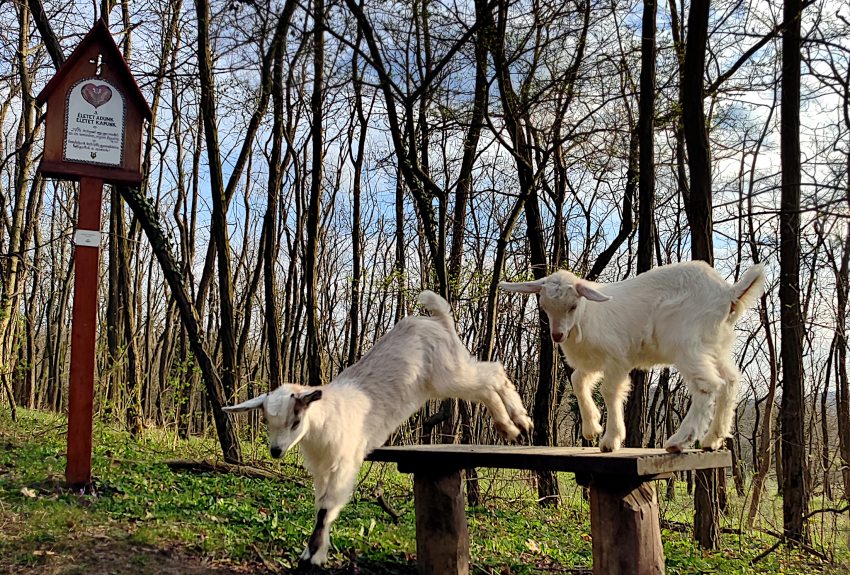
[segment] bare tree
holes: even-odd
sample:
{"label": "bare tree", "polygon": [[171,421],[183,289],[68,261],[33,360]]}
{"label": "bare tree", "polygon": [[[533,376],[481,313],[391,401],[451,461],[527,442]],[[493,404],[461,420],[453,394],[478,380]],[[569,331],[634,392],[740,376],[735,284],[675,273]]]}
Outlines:
{"label": "bare tree", "polygon": [[[654,210],[655,206],[655,181],[654,126],[656,83],[655,75],[656,55],[656,18],[657,6],[655,0],[645,0],[643,8],[641,42],[640,100],[637,131],[639,146],[639,202],[637,265],[637,273],[648,271],[652,266],[655,237]],[[626,445],[632,447],[643,447],[646,425],[647,399],[649,380],[648,373],[643,370],[633,370],[630,375],[632,383],[632,390],[625,409],[627,430],[626,435]]]}
{"label": "bare tree", "polygon": [[803,425],[805,416],[802,353],[803,337],[799,295],[800,251],[800,198],[801,194],[800,135],[801,12],[802,0],[786,0],[783,9],[786,26],[782,39],[781,145],[782,180],[780,227],[780,273],[779,296],[780,305],[782,381],[781,441],[784,535],[789,542],[802,542],[806,538],[804,520],[808,508],[805,477],[806,459]]}

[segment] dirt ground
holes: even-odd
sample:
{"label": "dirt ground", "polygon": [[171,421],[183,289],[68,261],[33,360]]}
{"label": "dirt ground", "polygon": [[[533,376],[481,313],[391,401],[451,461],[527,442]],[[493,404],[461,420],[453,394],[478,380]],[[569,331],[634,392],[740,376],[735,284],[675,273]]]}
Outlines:
{"label": "dirt ground", "polygon": [[253,565],[236,566],[212,563],[178,547],[160,548],[130,542],[128,534],[119,532],[107,533],[77,533],[72,527],[65,538],[51,541],[37,541],[25,540],[18,535],[26,528],[19,523],[20,517],[16,514],[0,510],[0,537],[16,552],[0,555],[0,574],[53,575],[133,575],[148,574],[177,575],[238,575],[271,572],[261,566]]}
{"label": "dirt ground", "polygon": [[66,537],[51,541],[36,541],[26,540],[18,535],[26,529],[18,515],[3,509],[0,500],[0,539],[15,550],[14,554],[0,554],[0,575],[260,575],[278,575],[292,573],[302,575],[414,575],[415,569],[409,566],[371,565],[352,560],[342,567],[323,569],[313,568],[305,570],[284,568],[258,558],[256,562],[235,563],[212,561],[190,549],[175,545],[160,547],[133,542],[129,534],[118,529],[77,532],[71,527]]}

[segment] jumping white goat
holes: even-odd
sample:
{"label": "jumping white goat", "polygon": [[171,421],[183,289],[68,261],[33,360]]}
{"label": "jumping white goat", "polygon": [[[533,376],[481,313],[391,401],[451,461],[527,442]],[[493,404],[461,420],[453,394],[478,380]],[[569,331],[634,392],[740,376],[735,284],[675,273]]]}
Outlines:
{"label": "jumping white goat", "polygon": [[[561,270],[536,281],[498,284],[505,291],[539,294],[539,305],[548,315],[552,340],[559,344],[569,365],[575,369],[571,379],[582,419],[582,436],[591,441],[601,433],[600,412],[592,398],[592,389],[602,375],[601,391],[608,413],[606,429],[600,440],[600,450],[607,452],[619,449],[626,435],[623,407],[630,388],[629,371],[634,368],[648,368],[660,364],[674,364],[687,382],[693,401],[678,430],[664,445],[669,452],[678,452],[698,438],[703,449],[712,450],[720,448],[729,432],[735,406],[740,373],[731,357],[735,321],[761,296],[763,288],[763,266],[756,265],[745,272],[736,284],[730,285],[708,263],[692,261],[662,266],[621,282],[603,285],[578,278],[573,273]],[[710,412],[712,399],[714,403],[713,419]]]}
{"label": "jumping white goat", "polygon": [[317,565],[324,563],[328,555],[330,526],[352,494],[359,469],[367,454],[384,443],[392,432],[431,399],[456,398],[484,403],[493,418],[497,429],[510,440],[531,431],[532,424],[519,396],[500,362],[479,362],[471,356],[458,337],[449,305],[442,297],[428,290],[421,292],[418,300],[433,316],[405,317],[358,362],[341,372],[329,385],[317,388],[286,384],[270,392],[224,410],[234,412],[262,409],[267,423],[271,456],[278,459],[287,450],[300,442],[305,465],[313,477],[317,515],[315,527],[300,560]]}

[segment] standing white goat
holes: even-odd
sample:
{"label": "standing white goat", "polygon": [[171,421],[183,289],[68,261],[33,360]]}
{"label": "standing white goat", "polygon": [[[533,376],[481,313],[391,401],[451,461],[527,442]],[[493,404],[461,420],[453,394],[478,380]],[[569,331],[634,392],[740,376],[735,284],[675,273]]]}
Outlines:
{"label": "standing white goat", "polygon": [[[591,441],[601,433],[600,412],[592,398],[592,390],[600,375],[604,378],[601,388],[608,414],[606,429],[600,440],[600,450],[607,452],[619,449],[626,435],[623,407],[630,388],[629,373],[632,368],[648,368],[660,364],[674,364],[687,382],[693,401],[677,432],[664,443],[669,452],[678,452],[698,438],[703,449],[712,450],[720,448],[729,432],[735,406],[740,373],[731,357],[735,323],[742,313],[754,304],[763,291],[763,268],[760,264],[747,270],[736,284],[730,285],[708,263],[693,261],[662,266],[621,282],[603,285],[578,278],[573,273],[561,270],[536,281],[498,284],[505,291],[539,294],[539,305],[548,315],[552,339],[559,344],[569,365],[575,369],[571,379],[582,419],[582,436]],[[712,399],[714,403],[713,419],[710,411]]]}
{"label": "standing white goat", "polygon": [[448,302],[427,289],[417,299],[433,316],[405,317],[358,362],[341,372],[329,385],[317,388],[286,384],[271,392],[225,409],[228,413],[262,409],[267,423],[271,456],[278,459],[287,450],[300,442],[305,465],[314,479],[316,526],[301,557],[302,561],[317,565],[324,563],[328,555],[330,526],[352,494],[359,469],[367,454],[384,443],[392,432],[431,399],[456,398],[484,403],[493,418],[497,429],[510,440],[531,431],[532,423],[501,363],[476,361],[458,338]]}

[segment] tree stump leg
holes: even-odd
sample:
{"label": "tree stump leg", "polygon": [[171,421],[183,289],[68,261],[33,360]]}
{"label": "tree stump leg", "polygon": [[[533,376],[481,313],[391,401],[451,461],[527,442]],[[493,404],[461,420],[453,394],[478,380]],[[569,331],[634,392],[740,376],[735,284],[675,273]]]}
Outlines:
{"label": "tree stump leg", "polygon": [[[719,483],[718,478],[719,474],[717,469],[695,470],[695,479],[694,502],[695,509],[694,522],[694,538],[702,548],[711,550],[719,548],[720,532],[719,518],[721,509],[719,495]],[[725,478],[725,469],[723,473]]]}
{"label": "tree stump leg", "polygon": [[593,569],[594,575],[663,575],[665,571],[663,547],[661,541],[658,501],[654,486],[651,482],[635,484],[625,484],[593,479],[590,483],[590,499]]}
{"label": "tree stump leg", "polygon": [[417,556],[418,574],[423,575],[469,575],[469,539],[460,469],[447,472],[414,472],[414,498],[416,522]]}

